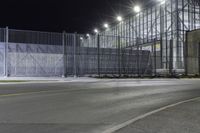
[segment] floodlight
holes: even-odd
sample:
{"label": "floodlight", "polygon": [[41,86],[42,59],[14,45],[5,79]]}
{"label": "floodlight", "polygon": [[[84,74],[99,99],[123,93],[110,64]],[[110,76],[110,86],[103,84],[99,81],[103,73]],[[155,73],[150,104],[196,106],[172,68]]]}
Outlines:
{"label": "floodlight", "polygon": [[94,29],[94,32],[97,33],[99,32],[98,29]]}
{"label": "floodlight", "polygon": [[104,26],[106,29],[110,27],[109,26],[106,22],[104,25]]}
{"label": "floodlight", "polygon": [[121,16],[118,16],[117,19],[120,23],[123,19]]}
{"label": "floodlight", "polygon": [[141,10],[140,5],[139,7],[138,5],[134,7],[134,11],[137,13],[139,13]]}
{"label": "floodlight", "polygon": [[90,34],[86,34],[87,37],[90,37]]}

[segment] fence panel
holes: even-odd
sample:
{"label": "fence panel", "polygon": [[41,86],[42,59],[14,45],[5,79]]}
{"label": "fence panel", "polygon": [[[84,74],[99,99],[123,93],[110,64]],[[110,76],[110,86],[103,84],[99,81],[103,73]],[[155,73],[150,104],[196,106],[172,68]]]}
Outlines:
{"label": "fence panel", "polygon": [[5,61],[4,63],[4,58],[5,48],[4,50],[5,46],[5,43],[1,43],[0,41],[0,77],[4,76],[4,65]]}
{"label": "fence panel", "polygon": [[43,77],[58,76],[62,76],[63,74],[63,65],[62,34],[58,33],[37,32],[29,31],[9,30],[9,42],[8,47],[7,68],[7,72],[8,76],[30,76],[39,77],[37,76]]}
{"label": "fence panel", "polygon": [[[92,51],[96,52],[96,54],[92,54],[93,59],[94,57],[93,65],[89,64],[92,62],[85,63],[90,66],[95,67],[96,73],[92,73],[101,76],[138,76],[139,72],[142,75],[151,75],[151,70],[150,65],[151,67],[151,58],[150,51],[146,50],[135,50],[134,51],[132,47],[128,47],[126,46],[131,46],[123,42],[127,42],[127,38],[125,38],[118,36],[117,36],[116,36],[94,35],[96,36],[92,36],[83,41],[88,42],[86,43],[84,45],[85,49],[87,49],[87,54],[90,50],[89,54]],[[93,49],[87,47],[88,43],[89,42],[90,42],[94,45]],[[91,73],[89,73],[85,72],[88,74],[93,74]],[[97,41],[92,41],[92,40],[96,40]]]}
{"label": "fence panel", "polygon": [[5,76],[5,69],[4,71],[5,67],[5,36],[6,30],[2,28],[0,28],[0,77]]}
{"label": "fence panel", "polygon": [[9,43],[8,58],[8,76],[35,76],[33,77],[43,76],[47,77],[48,76],[62,76],[63,72],[63,61],[62,46],[48,45],[29,44],[17,43]]}

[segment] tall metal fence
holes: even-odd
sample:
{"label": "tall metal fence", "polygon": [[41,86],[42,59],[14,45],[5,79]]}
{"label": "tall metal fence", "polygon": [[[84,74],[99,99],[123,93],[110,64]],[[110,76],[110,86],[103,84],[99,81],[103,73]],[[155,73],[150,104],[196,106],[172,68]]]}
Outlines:
{"label": "tall metal fence", "polygon": [[[155,39],[148,43],[144,44],[139,43],[137,39],[127,37],[111,35],[92,35],[88,36],[79,34],[59,33],[32,31],[15,30],[6,28],[0,28],[0,76],[13,76],[32,77],[30,76],[39,77],[50,77],[87,76],[109,76],[113,77],[134,76],[139,77],[148,76],[173,75],[187,73],[182,69],[174,69],[175,61],[178,57],[174,56],[174,41],[171,40],[166,52],[168,52],[167,60],[168,58],[169,65],[169,69],[163,69],[165,68],[162,63],[163,56],[161,41]],[[180,56],[180,60],[184,60],[184,58]]]}
{"label": "tall metal fence", "polygon": [[[174,44],[174,40],[170,40],[165,52],[168,52],[167,56],[163,54],[161,42],[163,41],[153,39],[150,43],[141,44],[139,41],[129,37],[110,35],[102,35],[104,34],[86,36],[81,34],[57,33],[33,31],[28,31],[16,30],[5,28],[0,28],[0,76],[45,77],[57,77],[80,76],[101,76],[120,77],[133,76],[137,77],[150,76],[163,76],[181,74],[196,75],[200,75],[200,60],[199,30],[191,31],[187,33],[187,40],[184,46],[184,57],[176,55],[176,49]],[[183,69],[175,69],[177,59],[185,63]],[[164,56],[169,63],[169,67],[167,70],[162,64]]]}
{"label": "tall metal fence", "polygon": [[150,51],[146,50],[135,50],[129,47],[124,47],[123,45],[125,38],[118,36],[113,36],[95,35],[87,37],[83,35],[75,34],[70,35],[65,33],[64,50],[64,69],[65,67],[64,75],[66,76],[70,75],[79,76],[119,76],[117,77],[124,76],[142,76],[151,75],[151,58]]}
{"label": "tall metal fence", "polygon": [[48,77],[53,76],[62,77],[73,76],[151,76],[153,71],[152,58],[152,53],[148,50],[142,49],[139,45],[136,48],[132,47],[127,47],[126,40],[131,38],[116,36],[92,35],[89,37],[79,34],[57,33],[30,31],[15,30],[6,28],[0,28],[0,76],[8,76],[39,77]]}
{"label": "tall metal fence", "polygon": [[54,76],[58,76],[62,75],[63,66],[62,41],[62,34],[58,33],[32,32],[34,31],[23,31],[7,29],[1,29],[1,34],[0,39],[1,37],[0,48],[1,48],[0,52],[1,58],[0,57],[1,62],[0,67],[1,76]]}

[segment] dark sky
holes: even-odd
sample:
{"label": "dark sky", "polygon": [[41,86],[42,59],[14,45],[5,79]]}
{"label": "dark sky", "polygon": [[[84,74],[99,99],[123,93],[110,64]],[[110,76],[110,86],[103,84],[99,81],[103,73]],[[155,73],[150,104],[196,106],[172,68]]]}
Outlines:
{"label": "dark sky", "polygon": [[123,15],[127,13],[131,10],[130,8],[132,3],[139,3],[134,0],[5,0],[3,3],[2,0],[0,10],[0,27],[10,26],[8,28],[20,29],[48,31],[60,32],[64,30],[68,32],[73,32],[84,33],[91,32],[94,27],[100,27],[102,23],[106,22],[112,22],[118,13]]}

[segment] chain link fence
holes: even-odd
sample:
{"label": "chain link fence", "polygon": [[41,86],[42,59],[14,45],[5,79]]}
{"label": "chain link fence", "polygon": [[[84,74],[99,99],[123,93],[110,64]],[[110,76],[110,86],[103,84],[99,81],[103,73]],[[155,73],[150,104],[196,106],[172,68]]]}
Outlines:
{"label": "chain link fence", "polygon": [[[157,40],[155,39],[148,43],[142,44],[138,41],[129,37],[110,35],[92,35],[88,36],[79,34],[59,33],[15,30],[6,28],[0,28],[0,76],[45,77],[57,77],[80,76],[116,77],[142,77],[163,76],[181,74],[199,74],[199,54],[198,56],[199,45],[196,40],[193,45],[192,39],[193,35],[187,36],[191,38],[185,44],[184,59],[182,56],[177,60],[179,58],[176,54],[176,50],[174,47],[174,39],[168,40],[168,44],[165,51],[162,50],[162,42],[166,40]],[[175,69],[175,65],[178,61],[185,62],[183,69]],[[169,69],[164,69],[163,62],[168,62]],[[166,52],[168,56],[164,57],[163,52]],[[195,57],[191,55],[195,53]],[[193,62],[191,58],[195,58]],[[196,69],[193,69],[194,65]],[[191,70],[196,70],[192,72]],[[199,38],[197,34],[197,38]]]}
{"label": "chain link fence", "polygon": [[5,47],[5,42],[4,44],[5,40],[5,34],[6,36],[5,32],[6,33],[5,29],[1,28],[0,29],[0,76],[6,75],[5,74],[5,52],[6,54]]}
{"label": "chain link fence", "polygon": [[3,76],[23,76],[21,77],[28,76],[40,77],[55,76],[61,76],[63,72],[63,64],[62,35],[61,33],[50,33],[44,32],[24,31],[8,29],[1,29],[1,34],[0,39],[1,37],[0,49],[1,47],[0,54],[2,63],[0,64],[1,74]]}

